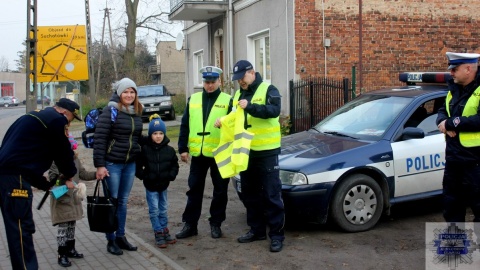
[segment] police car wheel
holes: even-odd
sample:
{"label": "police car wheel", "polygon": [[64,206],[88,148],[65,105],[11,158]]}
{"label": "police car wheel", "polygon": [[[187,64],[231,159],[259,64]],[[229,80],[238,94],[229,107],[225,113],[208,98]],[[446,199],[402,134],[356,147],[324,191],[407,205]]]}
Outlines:
{"label": "police car wheel", "polygon": [[374,227],[380,218],[383,211],[383,197],[380,186],[378,184],[373,178],[363,174],[356,174],[351,176],[350,176],[343,181],[335,192],[331,204],[331,216],[334,222],[343,230],[350,232],[359,232],[369,230]]}

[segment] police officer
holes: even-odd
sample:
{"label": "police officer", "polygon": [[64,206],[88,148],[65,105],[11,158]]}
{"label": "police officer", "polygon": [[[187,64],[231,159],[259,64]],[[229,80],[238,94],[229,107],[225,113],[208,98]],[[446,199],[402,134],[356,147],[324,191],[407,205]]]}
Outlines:
{"label": "police officer", "polygon": [[54,107],[48,107],[43,110],[30,112],[22,116],[11,125],[5,134],[0,151],[0,206],[4,220],[11,262],[13,269],[39,269],[32,236],[35,231],[32,210],[33,196],[31,186],[48,191],[55,182],[50,183],[43,175],[50,167],[54,161],[65,178],[67,187],[73,188],[72,178],[76,172],[74,161],[74,154],[68,139],[68,125],[74,118],[81,120],[78,114],[79,105],[69,99],[61,98]]}
{"label": "police officer", "polygon": [[280,142],[281,136],[279,118],[281,106],[281,97],[277,88],[263,81],[261,75],[255,71],[252,64],[245,60],[240,60],[234,66],[232,80],[238,80],[240,87],[236,92],[233,99],[246,112],[245,129],[253,133],[247,170],[240,173],[243,201],[247,211],[247,223],[251,228],[246,234],[238,238],[238,242],[243,243],[266,239],[266,226],[268,225],[270,229],[268,234],[271,240],[270,247],[270,252],[278,252],[282,250],[284,238],[284,206],[281,194],[281,182],[279,176],[278,155],[280,151]]}
{"label": "police officer", "polygon": [[214,187],[213,196],[210,207],[210,216],[209,220],[211,229],[211,235],[213,239],[222,237],[221,224],[226,219],[226,210],[229,179],[223,179],[220,174],[217,166],[213,157],[213,149],[216,148],[220,140],[220,130],[214,126],[216,119],[227,114],[231,111],[231,95],[221,92],[220,87],[221,82],[220,79],[221,69],[213,66],[207,66],[200,69],[203,77],[203,91],[193,94],[189,99],[181,121],[178,148],[182,161],[187,163],[190,155],[192,156],[188,181],[189,190],[187,192],[187,204],[184,212],[182,218],[184,225],[183,229],[175,235],[179,239],[186,238],[198,234],[197,224],[201,214],[202,202],[207,171],[210,169],[210,173]]}
{"label": "police officer", "polygon": [[480,222],[480,105],[480,72],[478,68],[478,60],[480,54],[472,53],[458,53],[446,52],[451,78],[447,83],[449,91],[444,105],[439,109],[436,123],[440,132],[445,134],[446,141],[445,166],[443,182],[443,202],[444,206],[443,217],[448,222],[465,222],[466,208],[470,206],[474,215],[473,222]]}

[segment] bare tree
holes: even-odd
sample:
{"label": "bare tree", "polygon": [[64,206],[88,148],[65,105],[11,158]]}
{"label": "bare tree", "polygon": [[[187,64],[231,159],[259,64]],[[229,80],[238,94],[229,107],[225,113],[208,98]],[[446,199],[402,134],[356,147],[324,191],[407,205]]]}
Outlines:
{"label": "bare tree", "polygon": [[9,63],[8,59],[4,56],[0,56],[0,71],[3,72],[8,72],[9,70]]}
{"label": "bare tree", "polygon": [[169,31],[173,23],[168,20],[168,13],[161,10],[166,10],[167,6],[166,4],[168,0],[152,1],[142,2],[142,8],[149,11],[152,10],[151,13],[142,14],[141,16],[138,15],[138,11],[140,0],[125,0],[127,19],[127,23],[125,31],[126,35],[126,48],[124,56],[124,67],[128,70],[133,70],[135,67],[135,54],[137,31],[140,28],[155,32],[156,34],[165,35],[173,38],[174,37]]}

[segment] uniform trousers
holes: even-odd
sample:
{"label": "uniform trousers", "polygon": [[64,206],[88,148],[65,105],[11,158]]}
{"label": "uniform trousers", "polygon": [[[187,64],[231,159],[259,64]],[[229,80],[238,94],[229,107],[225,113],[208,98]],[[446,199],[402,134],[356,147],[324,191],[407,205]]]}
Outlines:
{"label": "uniform trousers", "polygon": [[474,215],[473,222],[480,222],[480,168],[479,164],[474,164],[462,162],[457,162],[447,161],[445,166],[443,182],[443,204],[444,208],[443,215],[446,222],[465,222],[466,208],[470,207]]}
{"label": "uniform trousers", "polygon": [[242,198],[247,211],[247,223],[250,227],[252,232],[256,235],[262,236],[266,235],[266,227],[268,223],[270,229],[268,234],[271,240],[284,240],[284,228],[285,218],[284,205],[281,194],[281,181],[279,177],[278,155],[254,158],[250,157],[248,167],[246,171],[240,173],[241,181]]}
{"label": "uniform trousers", "polygon": [[12,269],[38,269],[38,263],[33,241],[33,233],[35,233],[35,225],[33,219],[32,207],[33,197],[31,186],[28,182],[24,181],[20,175],[0,175],[0,206],[4,222],[8,244]]}
{"label": "uniform trousers", "polygon": [[229,178],[225,179],[221,177],[216,163],[213,157],[206,157],[202,155],[196,157],[192,157],[188,182],[189,189],[186,194],[187,196],[187,204],[182,217],[183,222],[196,226],[201,215],[202,204],[206,178],[207,173],[209,169],[213,185],[213,196],[210,207],[210,216],[209,220],[211,225],[218,226],[226,219],[226,208],[228,200],[228,192]]}

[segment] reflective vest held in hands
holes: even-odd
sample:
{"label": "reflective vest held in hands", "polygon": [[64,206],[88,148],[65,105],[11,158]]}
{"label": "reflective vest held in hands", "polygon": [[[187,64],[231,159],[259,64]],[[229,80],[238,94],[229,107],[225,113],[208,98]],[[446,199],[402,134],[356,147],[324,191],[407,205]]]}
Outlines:
{"label": "reflective vest held in hands", "polygon": [[[470,116],[478,114],[478,108],[480,100],[480,87],[478,87],[472,94],[467,101],[463,110],[462,116]],[[461,131],[459,134],[459,140],[463,147],[475,147],[480,146],[480,132],[476,131],[474,132],[470,132]],[[452,98],[451,92],[449,91],[446,98],[446,110],[450,118],[451,116],[450,111],[450,107],[449,105]]]}
{"label": "reflective vest held in hands", "polygon": [[239,102],[235,102],[232,112],[228,115],[221,118],[220,138],[220,142],[217,148],[214,148],[213,155],[222,178],[227,178],[232,177],[247,169],[249,159],[250,145],[253,137],[253,133],[249,132],[244,129],[245,114],[243,109],[235,105]]}
{"label": "reflective vest held in hands", "polygon": [[192,95],[189,102],[189,129],[188,146],[190,155],[197,157],[201,154],[207,157],[213,157],[213,149],[218,146],[220,139],[220,130],[214,126],[216,119],[226,115],[229,107],[231,96],[225,93],[221,92],[213,105],[206,122],[205,127],[203,127],[203,110],[202,99],[203,91]]}
{"label": "reflective vest held in hands", "polygon": [[[259,151],[275,149],[281,147],[281,133],[280,128],[279,117],[266,119],[258,118],[254,117],[247,113],[246,120],[248,125],[251,125],[246,129],[254,134],[251,144],[251,150]],[[263,82],[258,86],[250,102],[253,104],[265,105],[267,101],[267,90],[270,84]],[[234,102],[240,98],[240,90],[237,90],[234,97]]]}

